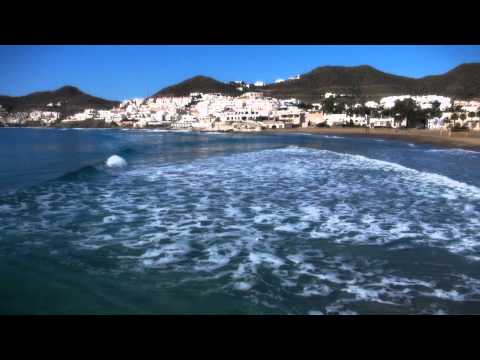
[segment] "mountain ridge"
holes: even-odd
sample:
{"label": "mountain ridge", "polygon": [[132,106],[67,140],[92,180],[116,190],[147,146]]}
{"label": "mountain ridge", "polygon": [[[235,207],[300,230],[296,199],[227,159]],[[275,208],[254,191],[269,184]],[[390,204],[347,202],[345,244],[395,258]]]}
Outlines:
{"label": "mountain ridge", "polygon": [[[377,100],[386,96],[409,94],[413,95],[434,94],[463,99],[480,99],[480,62],[461,64],[442,74],[430,75],[419,78],[413,78],[384,72],[369,65],[347,66],[328,65],[317,67],[301,75],[299,79],[289,80],[279,83],[270,83],[261,87],[252,85],[249,89],[244,87],[243,91],[261,91],[267,96],[278,98],[295,98],[308,103],[317,102],[321,100],[326,92],[332,92],[350,94],[358,101]],[[110,109],[121,102],[88,95],[77,87],[70,85],[66,85],[52,91],[38,91],[22,96],[12,96],[0,95],[0,104],[8,111],[13,112],[37,110],[51,110],[61,112],[64,117],[88,108],[101,109]],[[215,93],[237,96],[243,93],[238,89],[241,85],[231,82],[223,82],[208,76],[198,75],[175,84],[165,87],[153,94],[151,98],[170,96],[187,96],[192,92]],[[47,107],[49,103],[56,104],[60,102],[61,106]]]}
{"label": "mountain ridge", "polygon": [[[66,85],[54,90],[48,91],[37,91],[21,96],[12,96],[0,95],[0,103],[7,111],[14,112],[20,112],[36,110],[51,111],[59,111],[65,116],[80,112],[87,108],[102,109],[109,109],[121,103],[113,100],[108,100],[90,95],[82,91],[77,87],[70,85]],[[48,103],[56,104],[61,102],[60,106],[47,107]]]}
{"label": "mountain ridge", "polygon": [[[349,66],[343,66],[329,65],[317,67],[301,75],[299,79],[286,81],[279,83],[270,83],[260,87],[251,86],[250,90],[261,91],[268,96],[282,98],[294,97],[306,102],[314,102],[320,100],[327,91],[353,94],[356,99],[378,99],[385,96],[409,94],[417,95],[430,93],[458,98],[470,99],[480,96],[480,63],[464,63],[441,75],[430,75],[419,78],[408,77],[384,72],[369,65]],[[187,96],[191,92],[201,92],[212,93],[217,92],[228,95],[242,93],[236,89],[239,85],[223,82],[206,76],[198,75],[176,84],[171,85],[158,91],[150,97],[173,96]]]}
{"label": "mountain ridge", "polygon": [[164,88],[160,90],[150,97],[179,96],[186,96],[193,92],[218,93],[233,95],[237,95],[242,94],[235,85],[222,82],[211,77],[202,75],[197,75],[181,82]]}

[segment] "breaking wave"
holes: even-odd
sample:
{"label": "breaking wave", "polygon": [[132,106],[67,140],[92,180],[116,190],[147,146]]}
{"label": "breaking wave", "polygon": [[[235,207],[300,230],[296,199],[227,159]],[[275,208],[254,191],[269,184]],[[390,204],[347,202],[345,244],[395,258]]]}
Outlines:
{"label": "breaking wave", "polygon": [[331,139],[344,139],[346,138],[342,136],[330,135],[320,135],[320,137]]}
{"label": "breaking wave", "polygon": [[430,149],[426,150],[427,152],[436,153],[440,153],[454,155],[480,155],[480,152],[478,151],[469,150],[463,149],[459,149],[453,148],[455,149]]}
{"label": "breaking wave", "polygon": [[107,167],[112,168],[121,168],[126,166],[127,164],[127,163],[124,158],[121,157],[117,155],[112,155],[107,159],[105,163]]}
{"label": "breaking wave", "polygon": [[[28,208],[15,205],[2,212],[5,217],[0,225],[0,231],[6,235],[14,233],[20,239],[31,239],[47,230],[55,242],[68,236],[71,245],[83,251],[101,251],[120,263],[125,271],[174,272],[180,280],[164,285],[175,287],[181,284],[204,283],[216,278],[218,287],[208,291],[224,291],[242,295],[279,311],[319,314],[361,312],[358,307],[366,303],[380,304],[390,311],[408,308],[419,296],[440,302],[480,301],[480,280],[470,276],[461,277],[445,268],[442,277],[451,279],[452,287],[443,286],[427,271],[416,273],[400,267],[389,258],[398,252],[407,252],[412,260],[419,252],[433,262],[440,256],[472,261],[480,255],[480,188],[445,176],[416,170],[394,163],[361,156],[314,149],[289,146],[285,148],[204,158],[178,164],[157,166],[133,166],[103,182],[85,181],[77,175],[99,172],[95,165],[79,169],[72,181],[52,184],[22,194],[22,202],[36,205]],[[296,307],[287,302],[292,297],[298,300]],[[444,311],[436,307],[422,311],[433,312]],[[13,200],[4,199],[8,204],[19,204]],[[18,217],[26,220],[18,225]]]}

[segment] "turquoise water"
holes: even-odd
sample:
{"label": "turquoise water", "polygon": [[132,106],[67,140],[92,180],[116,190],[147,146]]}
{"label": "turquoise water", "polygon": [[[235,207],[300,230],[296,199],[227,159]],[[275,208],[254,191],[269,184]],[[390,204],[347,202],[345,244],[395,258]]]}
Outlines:
{"label": "turquoise water", "polygon": [[[436,314],[480,313],[480,153],[377,139],[302,134],[254,135],[156,131],[17,129],[0,129],[0,314],[362,314],[381,313]],[[114,153],[128,161],[125,168],[109,168],[104,163]]]}

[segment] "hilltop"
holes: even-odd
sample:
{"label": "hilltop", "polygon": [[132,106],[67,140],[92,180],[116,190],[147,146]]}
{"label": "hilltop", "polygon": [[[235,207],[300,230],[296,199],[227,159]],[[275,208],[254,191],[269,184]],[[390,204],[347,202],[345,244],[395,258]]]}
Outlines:
{"label": "hilltop", "polygon": [[[386,73],[367,65],[350,67],[340,66],[324,66],[316,68],[309,72],[302,74],[299,79],[289,80],[279,83],[273,83],[260,87],[251,86],[247,91],[261,91],[267,96],[279,98],[297,98],[306,102],[315,102],[320,100],[325,92],[332,92],[349,94],[359,100],[378,99],[386,96],[408,94],[416,95],[429,94],[435,94],[448,96],[456,98],[469,99],[480,96],[480,63],[462,64],[442,75],[427,76],[417,79]],[[220,93],[224,95],[237,95],[241,93],[235,84],[221,82],[210,77],[198,76],[168,87],[156,92],[152,97],[171,96],[186,96],[191,92]]]}
{"label": "hilltop", "polygon": [[206,76],[199,75],[186,80],[175,85],[170,86],[163,89],[154,94],[152,97],[181,96],[188,96],[192,92],[215,93],[220,93],[226,95],[238,95],[242,93],[232,84],[228,84]]}
{"label": "hilltop", "polygon": [[[119,102],[108,100],[90,95],[83,92],[79,89],[73,86],[65,86],[53,91],[48,91],[36,92],[23,96],[0,96],[0,103],[7,111],[14,112],[19,112],[36,110],[51,111],[57,111],[62,113],[62,115],[68,115],[82,111],[87,108],[102,109],[109,109],[119,104]],[[50,107],[46,105],[54,104]]]}

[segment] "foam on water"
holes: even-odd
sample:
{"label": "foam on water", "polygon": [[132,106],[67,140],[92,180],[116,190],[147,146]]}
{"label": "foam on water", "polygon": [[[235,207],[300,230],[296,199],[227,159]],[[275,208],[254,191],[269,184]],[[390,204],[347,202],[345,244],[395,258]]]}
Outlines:
{"label": "foam on water", "polygon": [[330,135],[321,135],[321,137],[332,139],[344,139],[346,138],[342,136]]}
{"label": "foam on water", "polygon": [[452,155],[480,155],[480,152],[471,150],[461,149],[454,148],[452,149],[430,149],[426,150],[427,152],[436,153],[440,153]]}
{"label": "foam on water", "polygon": [[113,155],[109,157],[106,162],[106,166],[110,167],[111,168],[118,168],[125,167],[127,164],[127,162],[121,157],[117,155]]}
{"label": "foam on water", "polygon": [[252,284],[245,282],[239,282],[234,284],[234,288],[237,290],[243,291],[247,291],[251,289],[252,288]]}
{"label": "foam on water", "polygon": [[[418,296],[449,302],[480,300],[480,280],[470,276],[450,277],[454,288],[446,288],[426,275],[409,273],[385,262],[368,260],[361,255],[367,245],[384,254],[410,248],[438,249],[463,258],[479,257],[480,191],[478,187],[442,175],[415,170],[401,165],[362,156],[296,147],[277,149],[205,158],[183,163],[128,167],[117,176],[90,183],[81,180],[48,183],[34,190],[22,192],[22,202],[28,201],[32,206],[24,207],[12,196],[7,205],[0,204],[1,219],[0,234],[5,237],[15,235],[20,241],[39,237],[47,231],[54,241],[63,241],[67,235],[72,246],[85,251],[107,251],[129,271],[175,272],[183,281],[205,282],[214,278],[223,280],[212,291],[232,290],[273,307],[289,308],[286,298],[293,297],[305,305],[296,311],[308,313],[313,306],[323,313],[356,313],[358,304],[373,303],[394,307],[408,306]],[[360,254],[338,256],[335,252],[346,248],[346,244]]]}

